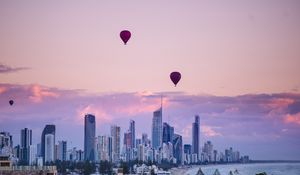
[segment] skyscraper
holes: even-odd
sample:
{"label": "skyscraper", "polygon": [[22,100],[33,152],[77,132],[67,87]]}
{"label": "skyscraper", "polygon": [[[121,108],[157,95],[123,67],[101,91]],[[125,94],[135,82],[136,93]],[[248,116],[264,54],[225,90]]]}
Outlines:
{"label": "skyscraper", "polygon": [[192,148],[191,144],[184,144],[184,152],[183,156],[184,154],[183,158],[183,162],[186,164],[190,164],[191,163],[192,153]]}
{"label": "skyscraper", "polygon": [[108,137],[108,153],[109,161],[112,162],[112,154],[113,150],[112,147],[113,149],[112,141],[112,137]]}
{"label": "skyscraper", "polygon": [[158,109],[159,110],[154,111],[153,115],[152,124],[152,147],[155,149],[157,149],[162,146],[162,107]]}
{"label": "skyscraper", "polygon": [[[9,132],[0,132],[0,153],[3,155],[9,155],[13,154],[13,145],[12,134],[11,136]],[[19,151],[20,153],[20,148]],[[20,158],[20,155],[19,156]]]}
{"label": "skyscraper", "polygon": [[136,145],[136,147],[141,144],[142,144],[142,139],[136,139],[135,143]]}
{"label": "skyscraper", "polygon": [[144,145],[148,145],[148,137],[147,133],[143,133],[142,136],[142,144]]}
{"label": "skyscraper", "polygon": [[165,143],[171,142],[173,141],[174,131],[174,127],[172,127],[167,123],[164,122],[163,125],[163,131],[162,142]]}
{"label": "skyscraper", "polygon": [[111,129],[112,145],[112,161],[114,162],[118,162],[120,158],[120,132],[121,130],[119,126],[113,125],[112,127],[111,125]]}
{"label": "skyscraper", "polygon": [[206,141],[208,142],[204,143],[203,152],[205,156],[205,161],[207,161],[211,162],[213,159],[213,143],[212,145],[211,141]]}
{"label": "skyscraper", "polygon": [[28,129],[29,128],[25,128],[21,130],[21,160],[28,165],[30,164],[29,158],[30,152],[30,145],[32,145],[32,130]]}
{"label": "skyscraper", "polygon": [[192,152],[193,154],[197,154],[199,160],[200,154],[200,119],[198,115],[195,116],[195,121],[192,125]]}
{"label": "skyscraper", "polygon": [[98,136],[97,143],[97,160],[100,161],[110,161],[109,156],[109,137],[105,136]]}
{"label": "skyscraper", "polygon": [[173,145],[173,154],[176,159],[177,163],[178,164],[182,164],[183,162],[182,163],[183,155],[183,145],[182,136],[177,134],[174,134]]}
{"label": "skyscraper", "polygon": [[132,148],[132,133],[129,131],[128,131],[124,133],[124,137],[123,141],[124,145],[126,148],[127,149]]}
{"label": "skyscraper", "polygon": [[85,116],[84,129],[84,159],[90,161],[94,162],[95,160],[95,131],[96,127],[95,120],[95,116],[90,114],[86,114]]}
{"label": "skyscraper", "polygon": [[134,120],[130,120],[130,128],[129,128],[131,135],[131,148],[135,148],[136,147],[135,144],[135,121]]}
{"label": "skyscraper", "polygon": [[54,162],[55,160],[54,156],[55,154],[55,138],[54,134],[46,134],[45,137],[45,158],[44,156],[45,162]]}
{"label": "skyscraper", "polygon": [[[41,155],[43,158],[44,163],[45,161],[45,156],[46,154],[45,149],[46,145],[45,140],[45,136],[48,134],[52,134],[54,139],[53,144],[53,150],[54,150],[55,138],[55,125],[46,125],[42,133],[41,140]],[[54,151],[53,152],[53,158],[54,156]],[[52,145],[51,146],[52,148]]]}
{"label": "skyscraper", "polygon": [[145,150],[144,152],[145,146],[141,144],[142,145],[137,145],[137,157],[139,161],[145,161],[144,156],[145,158],[144,154]]}
{"label": "skyscraper", "polygon": [[37,149],[36,145],[30,145],[29,148],[29,165],[36,165],[37,161],[36,163],[37,153]]}
{"label": "skyscraper", "polygon": [[58,146],[58,151],[57,155],[59,156],[57,156],[58,160],[65,161],[67,160],[67,141],[59,141]]}

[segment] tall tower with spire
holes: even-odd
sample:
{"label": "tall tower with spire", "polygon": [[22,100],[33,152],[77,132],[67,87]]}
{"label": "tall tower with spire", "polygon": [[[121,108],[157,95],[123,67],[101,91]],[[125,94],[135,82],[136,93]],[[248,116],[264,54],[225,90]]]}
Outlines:
{"label": "tall tower with spire", "polygon": [[200,156],[200,128],[200,117],[197,115],[195,115],[195,121],[192,125],[192,153],[197,154],[198,160]]}

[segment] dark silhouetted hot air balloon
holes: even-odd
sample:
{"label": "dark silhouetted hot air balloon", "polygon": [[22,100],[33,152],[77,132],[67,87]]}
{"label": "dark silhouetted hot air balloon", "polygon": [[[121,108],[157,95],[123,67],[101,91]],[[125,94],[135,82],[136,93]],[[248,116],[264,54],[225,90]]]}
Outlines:
{"label": "dark silhouetted hot air balloon", "polygon": [[131,36],[131,35],[130,31],[126,30],[124,30],[120,32],[120,37],[124,43],[126,46],[126,44],[130,38]]}
{"label": "dark silhouetted hot air balloon", "polygon": [[12,106],[14,103],[14,101],[13,100],[9,100],[9,104]]}
{"label": "dark silhouetted hot air balloon", "polygon": [[176,86],[178,82],[179,82],[181,78],[181,74],[178,72],[173,72],[170,74],[170,78],[174,84]]}

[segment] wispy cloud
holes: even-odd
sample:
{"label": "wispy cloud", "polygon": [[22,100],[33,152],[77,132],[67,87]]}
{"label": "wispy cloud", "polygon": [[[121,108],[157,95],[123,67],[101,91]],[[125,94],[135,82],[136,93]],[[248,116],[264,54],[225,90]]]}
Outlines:
{"label": "wispy cloud", "polygon": [[55,98],[59,97],[59,94],[56,92],[52,91],[45,87],[43,87],[39,85],[35,84],[35,85],[30,86],[30,89],[32,94],[29,98],[33,101],[38,103],[41,102],[44,97],[57,97]]}
{"label": "wispy cloud", "polygon": [[201,132],[203,132],[205,136],[209,137],[222,136],[222,134],[216,131],[213,127],[204,125],[201,127]]}
{"label": "wispy cloud", "polygon": [[290,123],[294,123],[300,125],[300,112],[296,114],[287,114],[285,117],[285,122]]}
{"label": "wispy cloud", "polygon": [[79,107],[77,110],[77,115],[78,113],[76,120],[79,124],[83,125],[82,118],[86,114],[91,114],[95,115],[97,124],[98,123],[99,124],[107,123],[105,124],[111,123],[112,119],[112,117],[108,114],[106,112],[101,106],[90,105],[83,107]]}
{"label": "wispy cloud", "polygon": [[0,65],[0,74],[3,73],[1,74],[8,73],[12,73],[24,70],[27,70],[31,68],[26,67],[12,67],[7,65],[1,64]]}

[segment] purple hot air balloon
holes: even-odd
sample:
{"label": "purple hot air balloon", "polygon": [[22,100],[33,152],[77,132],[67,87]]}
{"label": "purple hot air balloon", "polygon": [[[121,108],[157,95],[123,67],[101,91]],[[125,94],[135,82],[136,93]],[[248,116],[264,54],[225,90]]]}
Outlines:
{"label": "purple hot air balloon", "polygon": [[181,78],[181,74],[178,72],[173,72],[170,74],[170,78],[174,84],[176,86],[178,82],[179,82]]}
{"label": "purple hot air balloon", "polygon": [[131,36],[131,32],[127,30],[124,30],[120,32],[120,37],[123,41],[125,45],[126,45],[126,44],[130,38]]}
{"label": "purple hot air balloon", "polygon": [[9,100],[9,104],[12,106],[14,102],[13,100]]}

